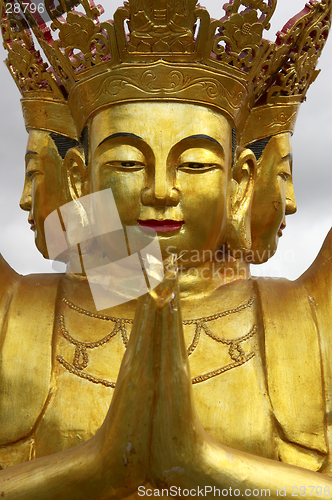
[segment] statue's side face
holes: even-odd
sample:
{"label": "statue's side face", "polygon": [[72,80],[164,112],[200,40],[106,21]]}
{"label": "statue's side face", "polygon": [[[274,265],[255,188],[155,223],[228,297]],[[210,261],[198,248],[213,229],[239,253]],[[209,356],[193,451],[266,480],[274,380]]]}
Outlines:
{"label": "statue's side face", "polygon": [[274,254],[277,248],[279,238],[286,226],[285,216],[295,213],[296,209],[296,205],[292,177],[292,158],[291,133],[283,133],[272,137],[265,148],[263,153],[258,163],[258,167],[252,209],[252,221],[251,225],[252,237],[252,249],[255,253],[257,264],[265,261]]}
{"label": "statue's side face", "polygon": [[228,227],[230,210],[231,162],[231,127],[227,119],[219,113],[198,105],[161,102],[119,104],[102,111],[92,119],[90,126],[90,174],[91,190],[95,192],[111,187],[123,226],[149,226],[157,230],[163,256],[184,251],[199,251],[201,257],[206,249],[216,251],[224,243]]}
{"label": "statue's side face", "polygon": [[64,203],[65,203],[62,191],[62,166],[63,162],[53,141],[48,132],[40,130],[30,130],[26,151],[26,171],[25,182],[20,205],[23,210],[29,211],[28,219],[32,229],[35,234],[35,243],[39,251],[47,258],[47,249],[45,241],[44,224],[46,217]]}

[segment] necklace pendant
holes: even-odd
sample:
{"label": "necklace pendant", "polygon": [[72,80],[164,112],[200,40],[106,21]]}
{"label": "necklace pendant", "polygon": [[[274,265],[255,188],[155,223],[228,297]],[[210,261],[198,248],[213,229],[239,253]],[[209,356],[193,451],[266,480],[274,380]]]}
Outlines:
{"label": "necklace pendant", "polygon": [[232,360],[236,362],[241,362],[246,360],[246,356],[244,351],[240,344],[232,343],[229,348],[229,354]]}
{"label": "necklace pendant", "polygon": [[89,358],[87,351],[87,350],[84,345],[77,345],[75,349],[74,357],[73,360],[73,364],[77,369],[82,370],[86,368],[88,366]]}

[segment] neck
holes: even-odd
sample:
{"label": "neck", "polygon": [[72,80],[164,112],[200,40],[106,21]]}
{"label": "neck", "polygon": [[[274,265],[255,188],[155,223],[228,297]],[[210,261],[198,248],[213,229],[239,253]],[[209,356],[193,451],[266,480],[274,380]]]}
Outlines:
{"label": "neck", "polygon": [[[180,259],[177,263],[181,300],[188,301],[205,298],[209,297],[215,290],[219,289],[219,294],[223,286],[239,281],[247,280],[251,278],[249,263],[239,259],[235,259],[225,252],[220,255],[220,260],[213,259],[202,262],[197,262],[193,263],[192,267],[184,266]],[[68,265],[66,274],[70,278],[78,280],[88,281],[85,273],[78,273]],[[225,288],[225,293],[228,293]]]}
{"label": "neck", "polygon": [[180,291],[182,300],[203,297],[208,295],[217,289],[223,286],[239,280],[246,280],[251,277],[249,264],[241,260],[234,259],[230,256],[225,256],[225,260],[218,261],[214,260],[201,263],[191,268],[186,268],[179,263],[178,268]]}

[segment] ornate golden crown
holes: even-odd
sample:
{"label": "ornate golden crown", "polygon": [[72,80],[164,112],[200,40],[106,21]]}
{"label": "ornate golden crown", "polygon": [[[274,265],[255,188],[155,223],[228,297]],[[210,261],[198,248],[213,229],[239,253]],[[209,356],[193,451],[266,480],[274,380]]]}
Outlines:
{"label": "ornate golden crown", "polygon": [[[36,16],[28,11],[26,17],[39,43],[69,96],[68,103],[79,132],[83,129],[88,119],[99,110],[111,104],[142,100],[158,100],[183,101],[204,104],[223,111],[237,128],[242,130],[251,108],[275,80],[279,70],[285,63],[313,9],[313,4],[290,31],[279,37],[275,43],[262,39],[263,30],[269,28],[269,23],[275,9],[277,0],[231,0],[224,6],[225,16],[220,20],[211,20],[207,11],[196,4],[196,0],[170,0],[166,3],[162,0],[130,0],[115,12],[114,21],[100,22],[102,7],[94,5],[93,0],[61,0],[63,16],[55,9],[53,0],[45,0],[45,7],[52,22],[50,31],[45,24],[38,24]],[[81,9],[72,9],[73,2]],[[43,72],[49,79],[50,75],[44,68]]]}
{"label": "ornate golden crown", "polygon": [[92,0],[78,0],[81,11],[66,8],[68,0],[62,0],[61,4],[66,14],[61,17],[51,8],[53,1],[45,0],[47,11],[52,21],[51,30],[37,24],[33,15],[29,16],[29,23],[48,59],[69,95],[68,103],[80,131],[89,118],[97,111],[111,104],[142,100],[168,99],[204,104],[223,111],[236,127],[242,128],[251,107],[273,81],[278,70],[285,62],[300,33],[300,25],[287,37],[274,43],[262,39],[263,30],[269,28],[269,23],[276,6],[276,0],[232,0],[224,6],[225,16],[220,20],[211,20],[207,11],[196,4],[196,0],[170,0],[166,3],[161,0],[130,0],[115,12],[114,21],[100,22],[101,8],[95,6]]}
{"label": "ornate golden crown", "polygon": [[13,14],[7,14],[4,4],[0,3],[0,23],[4,47],[8,52],[8,56],[5,62],[22,96],[21,103],[26,129],[40,129],[61,134],[77,140],[76,128],[65,97],[61,90],[60,82],[52,70],[43,60],[39,52],[35,49],[31,33],[26,22],[21,16]]}
{"label": "ornate golden crown", "polygon": [[[240,138],[240,145],[246,146],[255,141],[274,135],[285,132],[293,133],[300,105],[305,99],[308,88],[316,79],[320,71],[316,69],[317,63],[324,47],[331,27],[332,5],[332,0],[324,0],[319,3],[312,2],[306,5],[305,9],[288,23],[279,35],[280,42],[294,30],[298,31],[298,26],[301,26],[301,33],[295,44],[290,51],[288,59],[276,75],[275,80],[260,99],[259,103],[253,107]],[[306,12],[305,17],[300,15]]]}

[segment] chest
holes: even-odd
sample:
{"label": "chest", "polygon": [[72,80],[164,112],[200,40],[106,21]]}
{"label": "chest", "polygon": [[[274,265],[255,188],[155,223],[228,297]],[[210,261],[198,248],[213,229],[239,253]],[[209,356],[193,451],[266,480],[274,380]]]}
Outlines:
{"label": "chest", "polygon": [[[211,437],[224,444],[252,453],[275,458],[275,443],[273,419],[262,363],[262,332],[257,323],[255,308],[250,306],[236,313],[223,315],[223,311],[207,317],[184,320],[184,334],[188,352],[196,407],[202,424]],[[55,321],[54,362],[51,395],[36,432],[36,456],[43,456],[72,447],[92,437],[102,424],[112,399],[113,391],[132,325],[130,319],[122,318],[122,322],[88,316],[63,304]]]}

